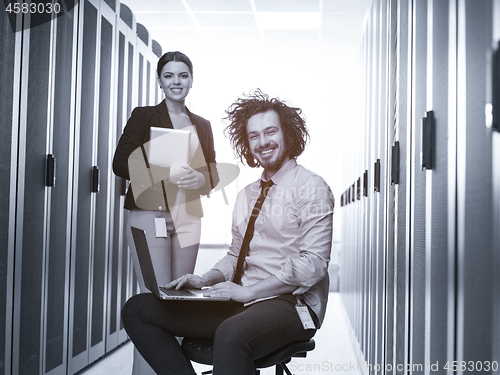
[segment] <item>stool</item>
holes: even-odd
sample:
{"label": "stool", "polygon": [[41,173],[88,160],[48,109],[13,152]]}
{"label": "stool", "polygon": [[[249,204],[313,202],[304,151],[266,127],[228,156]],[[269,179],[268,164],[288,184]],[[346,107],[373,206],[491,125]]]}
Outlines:
{"label": "stool", "polygon": [[[313,339],[306,341],[298,341],[287,345],[255,361],[256,375],[260,374],[258,369],[267,367],[276,366],[276,375],[283,375],[284,371],[288,375],[292,375],[292,374],[286,365],[290,361],[292,357],[306,357],[307,353],[315,348],[315,343]],[[212,365],[213,361],[213,342],[211,341],[196,339],[184,338],[181,345],[184,355],[190,360],[201,364]],[[206,371],[201,374],[211,374],[213,371]]]}

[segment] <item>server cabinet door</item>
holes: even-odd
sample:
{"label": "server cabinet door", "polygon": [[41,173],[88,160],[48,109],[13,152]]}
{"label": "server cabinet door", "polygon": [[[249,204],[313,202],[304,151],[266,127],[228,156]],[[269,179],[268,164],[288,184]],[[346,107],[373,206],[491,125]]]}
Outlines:
{"label": "server cabinet door", "polygon": [[387,183],[391,185],[388,192],[388,260],[387,269],[388,273],[387,282],[387,334],[386,363],[392,364],[394,373],[403,373],[397,369],[397,364],[408,363],[408,318],[409,246],[408,239],[409,222],[408,195],[410,172],[409,164],[411,160],[410,156],[411,142],[408,138],[411,133],[410,95],[411,63],[410,56],[411,46],[410,42],[412,19],[412,10],[409,6],[409,2],[401,0],[391,3],[391,23],[395,22],[395,30],[391,26],[391,91],[390,108],[388,134],[388,145],[391,149],[389,164],[386,165],[391,171]]}
{"label": "server cabinet door", "polygon": [[[397,94],[396,90],[397,84],[397,74],[398,64],[397,60],[398,2],[397,0],[391,0],[389,4],[389,15],[388,22],[389,26],[388,61],[388,90],[389,94],[388,101],[388,119],[384,135],[386,139],[386,147],[387,147],[385,163],[382,168],[387,172],[380,176],[385,177],[386,209],[387,216],[386,241],[385,246],[387,246],[386,259],[386,308],[385,335],[386,339],[385,344],[385,356],[384,363],[393,365],[395,360],[394,355],[395,336],[394,326],[395,286],[394,282],[395,274],[395,248],[394,243],[395,233],[395,207],[394,203],[395,191],[395,187],[391,182],[391,176],[392,172],[391,163],[391,148],[395,141],[394,136],[395,130],[396,106]],[[395,372],[389,371],[390,375]]]}
{"label": "server cabinet door", "polygon": [[[500,249],[500,129],[498,126],[493,132],[492,136],[493,158],[493,184],[494,224],[494,230],[495,235],[494,242],[494,249],[498,249]],[[493,349],[493,353],[492,361],[500,362],[500,298],[498,298],[500,291],[500,273],[496,272],[496,287],[494,312],[493,316],[497,318],[494,319]],[[498,45],[500,38],[500,2],[495,0],[493,4],[493,44]],[[500,252],[497,250],[495,253],[495,269],[500,269]]]}
{"label": "server cabinet door", "polygon": [[[118,265],[119,251],[123,238],[123,199],[120,197],[124,196],[126,181],[117,176],[113,176],[114,184],[112,199],[113,200],[112,231],[110,245],[108,269],[108,278],[107,315],[106,320],[107,324],[106,335],[106,351],[110,351],[118,345],[116,330],[116,322],[118,318],[116,309],[119,290],[118,287]],[[115,148],[122,131],[124,119],[124,94],[126,85],[125,74],[126,69],[125,62],[125,36],[120,29],[118,36],[117,70],[118,74],[117,81],[116,111],[115,140],[113,144]],[[119,29],[123,22],[118,22]]]}
{"label": "server cabinet door", "polygon": [[[375,105],[377,109],[374,119],[372,142],[373,149],[367,167],[368,175],[367,194],[371,204],[371,226],[372,270],[373,274],[372,279],[372,305],[370,351],[370,363],[384,363],[384,327],[385,305],[385,287],[384,283],[385,273],[385,248],[384,244],[385,234],[385,180],[381,176],[380,166],[385,164],[387,116],[387,72],[388,40],[387,36],[388,18],[388,3],[384,1],[378,1],[376,10],[378,19],[377,34],[377,68],[375,75],[377,80],[376,89],[373,94],[377,99]],[[382,369],[378,371],[373,373],[383,373]]]}
{"label": "server cabinet door", "polygon": [[73,167],[74,115],[76,75],[76,38],[78,10],[71,3],[66,1],[67,11],[54,20],[55,37],[53,41],[55,49],[54,57],[53,94],[51,101],[53,112],[52,145],[52,153],[55,159],[55,183],[50,189],[51,193],[50,208],[50,226],[48,232],[48,236],[46,296],[44,326],[45,338],[43,351],[45,359],[43,372],[49,374],[66,374],[67,363],[69,300],[69,271],[71,232],[71,220],[73,181]]}
{"label": "server cabinet door", "polygon": [[50,239],[51,211],[51,201],[58,198],[56,192],[53,198],[46,171],[47,154],[52,154],[51,125],[53,117],[52,100],[54,69],[51,63],[55,47],[54,38],[56,25],[49,16],[27,13],[23,13],[24,21],[22,54],[20,106],[18,150],[17,205],[16,211],[15,276],[13,329],[12,336],[12,372],[18,374],[33,374],[42,372],[45,362],[44,347],[46,331],[45,316],[47,300],[48,243]]}
{"label": "server cabinet door", "polygon": [[492,2],[475,0],[468,1],[460,0],[458,4],[458,64],[457,141],[457,278],[458,282],[457,305],[457,361],[472,361],[483,364],[487,361],[491,361],[493,354],[491,350],[493,315],[493,297],[494,274],[499,271],[494,269],[494,252],[499,250],[493,248],[492,135],[485,127],[484,112],[486,101],[486,77],[487,55],[492,43]]}
{"label": "server cabinet door", "polygon": [[[421,164],[422,146],[422,121],[427,109],[426,95],[427,89],[427,1],[417,1],[412,4],[413,27],[411,31],[412,48],[411,57],[411,105],[409,109],[411,113],[411,126],[407,126],[411,141],[407,146],[410,151],[407,165],[409,174],[410,192],[407,197],[410,207],[409,255],[411,273],[410,278],[410,304],[408,313],[409,319],[409,361],[412,365],[412,373],[423,373],[425,360],[426,272],[426,225],[428,218],[426,209],[428,201],[427,192],[427,173],[433,173],[429,170],[422,170]],[[432,126],[429,118],[428,125]]]}
{"label": "server cabinet door", "polygon": [[367,81],[366,110],[361,129],[365,135],[358,147],[360,147],[357,153],[358,157],[358,164],[355,169],[357,173],[356,190],[356,206],[358,206],[359,223],[360,227],[358,233],[359,243],[361,278],[360,302],[362,303],[360,340],[362,350],[365,354],[365,358],[370,358],[370,347],[369,342],[371,334],[372,282],[371,275],[372,277],[371,267],[372,257],[370,243],[370,231],[371,223],[369,219],[371,207],[364,197],[362,190],[362,173],[366,168],[372,149],[372,144],[370,135],[373,131],[373,121],[376,114],[376,99],[371,95],[376,86],[376,80],[375,76],[378,63],[376,56],[377,52],[376,45],[378,21],[377,12],[373,10],[377,7],[376,0],[372,5],[372,11],[368,19],[367,26],[367,59],[369,68],[367,72]]}
{"label": "server cabinet door", "polygon": [[450,48],[455,44],[448,38],[456,33],[450,31],[450,19],[454,19],[455,15],[450,13],[450,1],[430,1],[428,12],[428,28],[429,32],[428,59],[429,76],[427,89],[428,95],[428,108],[433,110],[435,122],[435,152],[434,156],[435,164],[426,190],[427,202],[426,233],[428,237],[426,243],[426,270],[427,274],[426,295],[426,358],[431,364],[442,363],[452,360],[454,341],[454,304],[455,286],[453,270],[455,266],[455,238],[453,230],[455,226],[455,181],[454,173],[456,158],[454,151],[455,144],[456,124],[453,120],[455,110],[456,97],[454,68],[449,63],[456,64],[456,59],[449,60]]}
{"label": "server cabinet door", "polygon": [[116,15],[113,10],[102,0],[100,6],[100,41],[99,45],[100,51],[98,78],[99,85],[97,93],[98,99],[98,125],[96,133],[97,139],[97,166],[99,170],[99,189],[96,193],[96,203],[94,237],[94,245],[92,261],[92,296],[90,346],[90,362],[94,361],[105,353],[105,335],[108,255],[109,251],[110,231],[113,219],[111,215],[112,210],[111,189],[111,163],[112,151],[110,147],[110,141],[114,135],[114,127],[110,125],[114,122],[115,114],[111,109],[115,107],[114,103],[116,78],[115,71],[112,67],[114,56],[114,47]]}
{"label": "server cabinet door", "polygon": [[15,231],[14,233],[17,165],[17,149],[19,109],[20,77],[21,45],[21,32],[16,33],[16,28],[20,28],[22,17],[4,12],[0,16],[0,75],[2,83],[0,87],[0,125],[0,139],[2,139],[2,146],[0,150],[0,204],[2,208],[0,215],[0,317],[2,317],[0,321],[0,373],[5,374],[11,373],[11,351],[13,279],[14,249]]}
{"label": "server cabinet door", "polygon": [[[121,307],[127,300],[130,288],[127,282],[122,280],[129,280],[129,255],[127,241],[125,233],[126,211],[123,207],[125,192],[127,188],[127,181],[117,176],[112,176],[114,184],[112,196],[113,209],[108,270],[108,280],[109,286],[108,290],[106,344],[106,351],[110,351],[119,345],[119,332],[124,331],[121,325],[120,314]],[[132,100],[134,69],[134,48],[130,41],[135,36],[135,32],[120,18],[117,23],[117,63],[116,124],[114,128],[114,139],[112,152],[114,152],[123,129],[132,111]],[[125,8],[122,4],[121,9]]]}
{"label": "server cabinet door", "polygon": [[92,266],[95,211],[95,195],[92,191],[93,185],[93,168],[95,164],[95,139],[97,111],[96,100],[96,73],[99,53],[97,41],[99,29],[97,1],[84,0],[79,2],[79,20],[78,63],[76,108],[75,155],[73,207],[73,214],[71,268],[71,288],[69,354],[69,373],[74,374],[89,363],[89,357],[91,321]]}

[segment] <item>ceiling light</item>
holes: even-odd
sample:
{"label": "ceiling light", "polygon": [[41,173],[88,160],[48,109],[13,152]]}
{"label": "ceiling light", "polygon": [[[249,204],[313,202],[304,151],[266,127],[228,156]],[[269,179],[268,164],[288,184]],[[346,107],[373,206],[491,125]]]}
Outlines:
{"label": "ceiling light", "polygon": [[256,12],[255,16],[258,27],[262,29],[319,29],[321,26],[321,16],[320,12]]}

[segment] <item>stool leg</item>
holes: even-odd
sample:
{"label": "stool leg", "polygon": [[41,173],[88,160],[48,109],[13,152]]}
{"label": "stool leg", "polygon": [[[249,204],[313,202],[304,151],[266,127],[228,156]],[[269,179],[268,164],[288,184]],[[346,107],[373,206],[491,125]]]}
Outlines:
{"label": "stool leg", "polygon": [[278,364],[276,364],[275,369],[275,374],[278,375],[283,375],[283,371],[282,364],[280,363]]}
{"label": "stool leg", "polygon": [[280,375],[284,374],[283,373],[283,369],[285,371],[287,375],[293,375],[288,368],[285,363],[280,363],[280,366],[281,370]]}

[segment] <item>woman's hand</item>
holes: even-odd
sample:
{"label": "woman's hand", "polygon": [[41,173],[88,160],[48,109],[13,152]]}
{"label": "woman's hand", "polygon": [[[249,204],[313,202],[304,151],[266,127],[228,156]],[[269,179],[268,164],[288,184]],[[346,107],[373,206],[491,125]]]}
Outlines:
{"label": "woman's hand", "polygon": [[229,281],[225,281],[217,284],[205,290],[203,294],[207,297],[225,297],[229,298],[234,301],[243,303],[248,302],[255,299],[252,295],[250,287],[241,286]]}
{"label": "woman's hand", "polygon": [[204,175],[198,171],[194,170],[188,165],[182,165],[170,168],[170,174],[169,181],[177,186],[182,189],[198,189],[202,187],[206,184],[206,180]]}
{"label": "woman's hand", "polygon": [[193,288],[200,289],[205,286],[207,282],[205,278],[201,276],[190,274],[186,274],[164,286],[168,289],[174,289],[178,290],[182,288]]}

